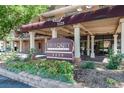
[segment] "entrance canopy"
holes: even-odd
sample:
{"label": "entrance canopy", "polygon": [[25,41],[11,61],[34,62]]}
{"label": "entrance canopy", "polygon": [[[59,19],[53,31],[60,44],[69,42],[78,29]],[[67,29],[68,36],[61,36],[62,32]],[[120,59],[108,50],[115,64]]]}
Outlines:
{"label": "entrance canopy", "polygon": [[112,6],[114,7],[109,7],[101,9],[94,11],[93,11],[82,13],[77,14],[61,18],[60,20],[53,20],[53,19],[46,21],[38,22],[25,25],[21,25],[23,26],[20,28],[22,32],[26,32],[35,30],[39,30],[39,33],[46,35],[51,35],[51,31],[49,31],[49,27],[50,28],[56,27],[58,30],[56,31],[58,31],[60,35],[69,36],[73,36],[73,29],[72,25],[75,24],[80,23],[81,25],[81,35],[84,35],[91,34],[89,35],[96,34],[94,35],[99,34],[97,35],[102,34],[112,34],[116,33],[117,29],[118,29],[119,23],[120,18],[124,16],[124,11],[123,13],[124,7],[124,6]]}

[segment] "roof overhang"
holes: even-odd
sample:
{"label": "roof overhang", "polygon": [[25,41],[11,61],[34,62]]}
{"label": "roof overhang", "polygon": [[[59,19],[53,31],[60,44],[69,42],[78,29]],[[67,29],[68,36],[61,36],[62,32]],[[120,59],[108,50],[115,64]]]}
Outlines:
{"label": "roof overhang", "polygon": [[58,27],[66,25],[70,25],[79,23],[84,22],[95,20],[109,18],[117,17],[121,17],[124,16],[124,11],[123,13],[124,7],[123,5],[119,5],[117,6],[109,7],[101,9],[94,11],[87,12],[83,13],[81,13],[74,15],[69,16],[61,18],[62,19],[55,21],[57,20],[52,20],[51,18],[51,20],[39,22],[25,25],[21,25],[23,26],[20,28],[22,32],[26,32],[28,31],[41,29],[48,28]]}
{"label": "roof overhang", "polygon": [[63,14],[75,11],[76,10],[79,8],[82,8],[84,6],[82,5],[72,5],[64,7],[63,7],[49,11],[42,14],[40,15],[43,17],[48,17],[55,16],[59,14]]}

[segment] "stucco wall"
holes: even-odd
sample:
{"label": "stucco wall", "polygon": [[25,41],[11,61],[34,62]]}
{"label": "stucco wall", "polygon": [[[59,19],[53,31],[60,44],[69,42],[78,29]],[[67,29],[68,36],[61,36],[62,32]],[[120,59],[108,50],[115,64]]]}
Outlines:
{"label": "stucco wall", "polygon": [[[39,40],[35,40],[35,46],[38,53],[44,53],[45,51],[45,40],[43,39]],[[22,49],[23,54],[24,53],[28,53],[28,52],[30,49],[30,41],[28,40],[23,40]],[[19,41],[15,41],[14,44],[14,48],[16,44],[18,51],[20,50],[20,42]],[[39,44],[40,44],[40,45],[39,46]]]}

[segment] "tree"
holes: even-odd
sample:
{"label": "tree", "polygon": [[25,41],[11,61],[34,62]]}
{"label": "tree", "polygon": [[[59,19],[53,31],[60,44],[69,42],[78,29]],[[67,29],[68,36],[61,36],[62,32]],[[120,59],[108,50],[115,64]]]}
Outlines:
{"label": "tree", "polygon": [[31,19],[32,19],[36,16],[37,16],[42,13],[46,11],[47,11],[48,7],[49,6],[41,5],[42,6],[36,5],[31,6],[33,5],[17,5],[19,6],[15,5],[11,6],[5,5],[1,5],[0,8],[0,39],[2,39],[6,38],[6,37],[12,30],[17,31],[20,25],[21,26],[22,24],[26,24],[29,23]]}

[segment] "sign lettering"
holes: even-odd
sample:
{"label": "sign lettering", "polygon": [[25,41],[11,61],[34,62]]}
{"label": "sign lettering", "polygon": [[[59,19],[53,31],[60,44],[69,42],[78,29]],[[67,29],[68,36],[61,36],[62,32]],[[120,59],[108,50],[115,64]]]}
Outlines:
{"label": "sign lettering", "polygon": [[50,39],[47,44],[47,48],[46,53],[48,59],[58,59],[69,60],[73,60],[74,58],[73,59],[74,55],[73,42],[71,39],[61,38],[53,38],[55,39]]}

